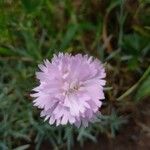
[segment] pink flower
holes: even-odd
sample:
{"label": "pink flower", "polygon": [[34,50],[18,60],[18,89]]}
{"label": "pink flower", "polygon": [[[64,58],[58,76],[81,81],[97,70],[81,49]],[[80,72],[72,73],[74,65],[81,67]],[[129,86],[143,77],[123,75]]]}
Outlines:
{"label": "pink flower", "polygon": [[78,55],[73,56],[70,54],[66,54],[60,53],[54,56],[50,62],[47,60],[44,61],[44,64],[38,65],[41,71],[36,73],[36,77],[40,80],[40,85],[33,89],[36,93],[30,95],[36,98],[34,101],[34,105],[41,109],[42,109],[41,114],[42,117],[45,117],[45,120],[49,120],[49,124],[64,125],[68,123],[74,124],[78,127],[82,125],[85,127],[88,126],[88,122],[92,122],[95,120],[100,108],[102,104],[101,100],[104,99],[103,87],[106,81],[103,79],[106,75],[105,71],[103,66],[99,60],[92,57],[88,57],[87,55],[76,54]]}

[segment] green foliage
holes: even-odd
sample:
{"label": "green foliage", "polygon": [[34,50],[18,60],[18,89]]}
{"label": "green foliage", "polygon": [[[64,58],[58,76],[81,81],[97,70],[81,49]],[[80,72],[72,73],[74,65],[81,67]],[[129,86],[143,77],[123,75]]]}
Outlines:
{"label": "green foliage", "polygon": [[140,3],[145,3],[143,4],[147,3],[150,3],[150,0],[139,0]]}
{"label": "green foliage", "polygon": [[111,132],[112,137],[115,137],[116,133],[116,131],[117,133],[122,125],[127,123],[126,117],[125,119],[123,116],[117,116],[117,115],[114,111],[110,114],[112,115],[106,116],[101,116],[100,120],[102,121],[100,121],[102,125],[101,125],[103,129],[101,130],[104,130],[106,132],[108,130],[112,131]]}
{"label": "green foliage", "polygon": [[150,85],[149,87],[150,83],[150,66],[149,69],[147,73],[147,75],[144,79],[142,83],[141,81],[141,84],[140,84],[135,96],[135,100],[138,101],[144,99],[146,97],[150,96]]}
{"label": "green foliage", "polygon": [[63,49],[65,49],[73,38],[74,38],[75,33],[77,32],[78,26],[76,24],[72,24],[74,25],[71,25],[68,27],[65,35],[62,43],[61,44],[60,48]]}
{"label": "green foliage", "polygon": [[[32,101],[29,95],[32,88],[37,84],[34,77],[37,66],[42,60],[46,58],[50,59],[54,53],[56,53],[60,51],[78,53],[76,52],[87,53],[103,60],[108,61],[108,72],[111,71],[112,75],[108,82],[115,78],[122,83],[122,77],[127,76],[135,81],[136,89],[126,94],[130,96],[131,92],[135,91],[135,101],[139,101],[148,96],[150,92],[150,78],[149,74],[140,82],[136,81],[136,79],[128,73],[133,73],[142,76],[145,69],[148,68],[150,48],[149,39],[149,34],[144,32],[149,30],[147,15],[140,16],[144,22],[142,27],[138,25],[133,25],[133,30],[128,32],[132,27],[124,26],[128,18],[128,12],[125,12],[124,1],[113,0],[104,2],[104,4],[100,4],[95,1],[83,1],[83,3],[70,1],[70,0],[63,1],[37,0],[20,0],[16,1],[12,0],[0,0],[0,84],[0,150],[10,150],[8,149],[22,150],[29,149],[32,145],[36,150],[40,150],[44,141],[48,142],[56,149],[66,148],[71,149],[76,140],[83,146],[86,139],[96,142],[99,135],[99,133],[115,136],[122,125],[126,123],[126,118],[117,113],[117,109],[109,114],[103,115],[98,119],[96,123],[92,124],[87,128],[77,128],[73,126],[61,126],[59,127],[51,126],[40,118],[39,112],[36,108],[32,106]],[[103,42],[105,13],[108,13],[108,23],[110,28],[107,28],[107,36],[112,35],[112,46],[114,46],[113,50],[109,54],[107,51],[107,44]],[[110,90],[107,88],[106,94],[112,96],[120,94],[116,89]],[[143,6],[147,5],[148,1],[140,0],[140,1]],[[123,69],[127,70],[127,74],[119,74]],[[107,104],[107,107],[110,107],[114,108],[114,106]],[[108,103],[111,102],[111,98],[108,98]],[[117,89],[124,88],[119,86]],[[125,68],[120,67],[123,64]],[[130,89],[130,85],[128,85],[128,89]],[[147,8],[147,14],[149,12]]]}
{"label": "green foliage", "polygon": [[82,127],[82,129],[81,127],[78,131],[78,135],[77,139],[80,143],[82,147],[86,139],[89,139],[93,141],[94,142],[96,142],[96,137],[92,135],[92,130],[94,129],[90,128],[86,129]]}
{"label": "green foliage", "polygon": [[150,77],[140,86],[136,95],[136,99],[138,100],[142,99],[147,96],[150,96],[150,86],[149,88],[150,82]]}
{"label": "green foliage", "polygon": [[35,11],[41,6],[42,2],[41,0],[21,0],[22,4],[26,11],[30,13]]}
{"label": "green foliage", "polygon": [[20,146],[14,149],[15,150],[24,150],[28,149],[30,145],[28,144],[26,145]]}
{"label": "green foliage", "polygon": [[120,59],[127,61],[128,61],[128,65],[130,69],[137,69],[139,66],[139,62],[140,64],[143,60],[144,62],[144,57],[148,55],[150,53],[150,49],[149,38],[145,38],[140,36],[141,35],[135,34],[131,34],[129,35],[125,35],[123,39],[123,44],[122,46],[124,50],[124,54],[122,58]]}
{"label": "green foliage", "polygon": [[71,148],[73,145],[73,136],[74,132],[73,134],[73,128],[71,127],[67,127],[65,130],[65,134],[64,139],[66,139],[67,143],[67,149],[70,150],[71,150]]}

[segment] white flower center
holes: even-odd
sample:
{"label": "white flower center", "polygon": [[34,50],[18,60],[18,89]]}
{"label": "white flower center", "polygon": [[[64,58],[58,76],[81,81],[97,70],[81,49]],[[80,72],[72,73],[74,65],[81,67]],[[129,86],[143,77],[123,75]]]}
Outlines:
{"label": "white flower center", "polygon": [[78,82],[76,81],[73,82],[69,84],[70,83],[64,83],[64,87],[63,88],[65,92],[65,96],[66,94],[70,94],[73,93],[79,90],[80,86]]}
{"label": "white flower center", "polygon": [[79,86],[77,85],[74,86],[68,89],[68,93],[72,93],[78,90],[79,88]]}

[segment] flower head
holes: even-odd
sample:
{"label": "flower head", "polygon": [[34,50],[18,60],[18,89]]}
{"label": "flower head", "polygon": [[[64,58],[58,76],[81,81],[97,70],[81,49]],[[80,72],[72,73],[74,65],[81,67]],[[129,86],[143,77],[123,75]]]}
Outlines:
{"label": "flower head", "polygon": [[35,97],[34,105],[41,109],[42,109],[41,114],[42,117],[45,117],[45,120],[49,120],[49,124],[63,125],[69,123],[74,124],[78,127],[82,125],[86,127],[88,123],[94,121],[100,108],[102,104],[101,100],[104,99],[103,87],[105,84],[105,80],[103,79],[106,75],[103,66],[99,60],[89,56],[85,55],[78,54],[74,56],[67,54],[59,53],[58,55],[54,55],[51,62],[45,59],[44,64],[38,65],[41,71],[36,73],[36,77],[40,80],[40,85],[32,90],[36,92],[30,96]]}

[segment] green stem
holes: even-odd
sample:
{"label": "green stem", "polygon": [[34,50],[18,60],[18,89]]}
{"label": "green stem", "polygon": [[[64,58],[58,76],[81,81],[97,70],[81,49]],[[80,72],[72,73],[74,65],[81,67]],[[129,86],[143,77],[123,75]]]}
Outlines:
{"label": "green stem", "polygon": [[119,38],[118,43],[118,47],[121,47],[122,45],[123,31],[123,27],[124,21],[125,19],[123,15],[124,15],[124,11],[123,13],[124,9],[124,0],[121,0],[120,10],[119,21],[119,27],[120,27],[119,31],[120,29],[119,34],[118,40]]}
{"label": "green stem", "polygon": [[119,101],[123,99],[129,95],[136,89],[137,89],[137,88],[143,81],[144,80],[148,77],[149,74],[150,76],[150,66],[149,66],[146,71],[145,71],[143,75],[136,84],[135,84],[124,93],[119,97],[116,99]]}

